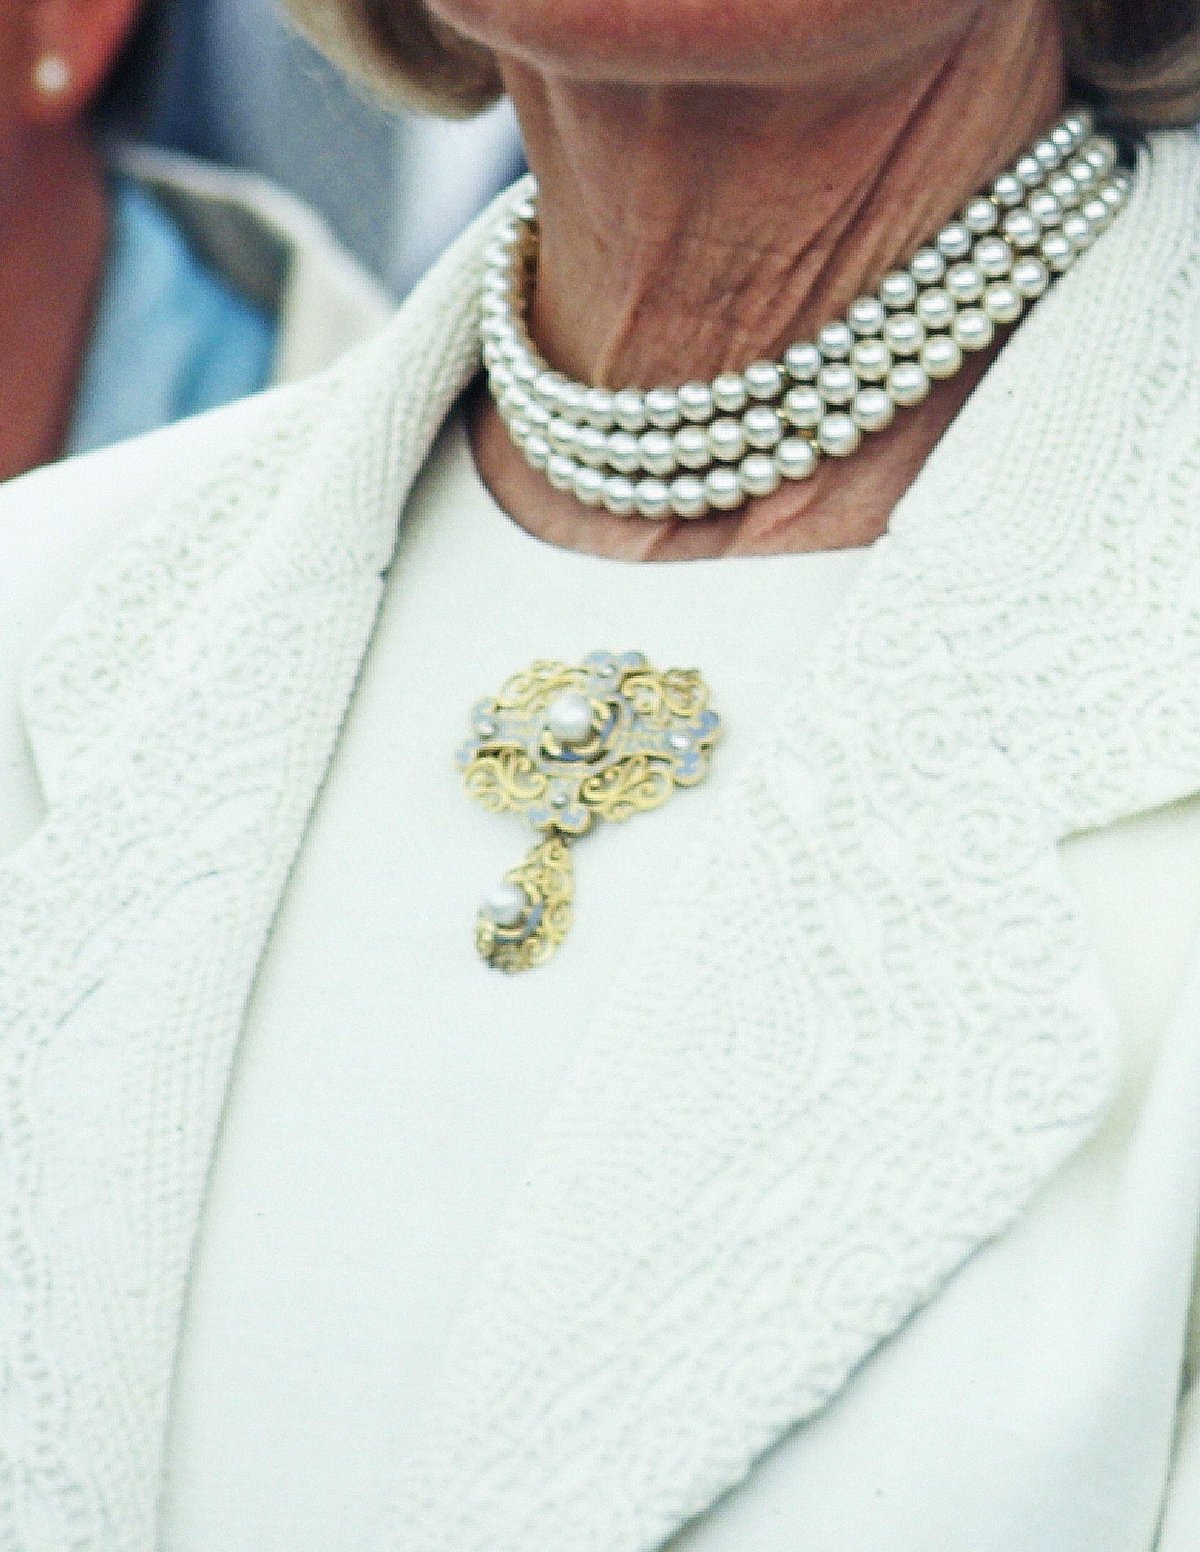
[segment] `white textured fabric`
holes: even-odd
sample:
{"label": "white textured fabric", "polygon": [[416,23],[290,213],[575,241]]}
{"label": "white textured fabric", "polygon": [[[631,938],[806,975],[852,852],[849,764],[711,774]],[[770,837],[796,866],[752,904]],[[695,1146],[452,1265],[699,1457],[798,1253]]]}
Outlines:
{"label": "white textured fabric", "polygon": [[[399,1463],[388,1543],[412,1552],[629,1552],[658,1545],[732,1486],[786,1431],[809,1419],[813,1451],[931,1333],[955,1321],[991,1262],[1054,1230],[1039,1211],[1123,1116],[1129,1141],[1106,1184],[1084,1182],[1076,1206],[1095,1213],[1094,1263],[1072,1269],[1094,1335],[1079,1372],[1054,1367],[1054,1341],[1013,1387],[1056,1451],[1001,1451],[996,1478],[945,1479],[958,1546],[1126,1552],[1151,1545],[1166,1475],[1182,1361],[1200,1170],[1200,1121],[1177,1097],[1195,1067],[1196,1001],[1183,997],[1143,1089],[1123,1089],[1118,1018],[1056,851],[1062,839],[1200,790],[1200,153],[1186,134],[1157,139],[1127,214],[1018,332],[907,495],[784,711],[688,853],[596,1024],[482,1277],[416,1453]],[[183,1289],[229,1067],[257,963],[363,659],[405,495],[454,396],[476,364],[472,302],[483,238],[475,231],[432,275],[384,338],[321,379],[127,454],[21,481],[0,498],[0,527],[90,499],[105,469],[148,522],[34,654],[25,699],[48,804],[43,822],[0,870],[0,1198],[6,1245],[0,1544],[150,1552]],[[937,1502],[889,1544],[866,1518],[865,1543],[930,1552],[947,1544]],[[937,1350],[909,1375],[913,1411],[936,1416]],[[936,1293],[941,1296],[848,1385],[851,1371]],[[1137,1327],[1157,1335],[1157,1362],[1135,1364]],[[845,1514],[877,1508],[841,1475]],[[797,1532],[819,1547],[820,1527],[796,1504]],[[1030,1258],[1031,1291],[1053,1265]]]}
{"label": "white textured fabric", "polygon": [[[255,987],[208,1199],[172,1406],[163,1536],[164,1552],[202,1552],[209,1547],[308,1552],[365,1545],[387,1475],[416,1444],[452,1325],[587,1027],[688,839],[712,820],[720,788],[748,758],[865,558],[863,552],[633,566],[557,550],[528,536],[498,511],[478,480],[457,415],[415,487],[360,685]],[[505,977],[483,967],[472,944],[479,898],[531,844],[523,823],[490,815],[466,798],[452,760],[478,697],[539,656],[577,660],[597,645],[641,648],[655,663],[702,666],[728,727],[708,781],[634,824],[601,826],[577,848],[577,919],[566,949],[536,975]]]}

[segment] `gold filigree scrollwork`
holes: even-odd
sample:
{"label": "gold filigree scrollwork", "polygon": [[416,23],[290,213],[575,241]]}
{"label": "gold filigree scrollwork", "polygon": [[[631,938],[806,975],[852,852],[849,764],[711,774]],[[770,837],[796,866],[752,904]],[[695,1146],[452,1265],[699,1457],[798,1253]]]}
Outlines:
{"label": "gold filigree scrollwork", "polygon": [[464,777],[467,792],[489,811],[496,813],[511,812],[524,813],[530,805],[544,795],[548,780],[547,775],[523,749],[507,746],[483,753],[471,764]]}
{"label": "gold filigree scrollwork", "polygon": [[486,901],[477,928],[477,947],[488,964],[507,970],[524,970],[547,961],[564,937],[570,923],[573,885],[568,839],[586,834],[596,820],[619,822],[660,807],[674,791],[703,781],[721,728],[702,677],[695,669],[655,670],[640,653],[595,652],[578,665],[543,659],[509,678],[496,698],[478,702],[472,712],[472,735],[458,755],[468,792],[492,813],[520,813],[544,838]]}
{"label": "gold filigree scrollwork", "polygon": [[597,816],[615,822],[623,821],[640,812],[648,812],[665,804],[675,787],[669,763],[638,753],[586,778],[580,788],[582,799]]}
{"label": "gold filigree scrollwork", "polygon": [[522,863],[505,875],[505,882],[519,890],[528,903],[523,917],[507,926],[499,924],[484,906],[476,920],[476,949],[489,966],[512,974],[545,964],[566,937],[572,918],[574,887],[573,865],[569,841],[553,833],[533,846]]}

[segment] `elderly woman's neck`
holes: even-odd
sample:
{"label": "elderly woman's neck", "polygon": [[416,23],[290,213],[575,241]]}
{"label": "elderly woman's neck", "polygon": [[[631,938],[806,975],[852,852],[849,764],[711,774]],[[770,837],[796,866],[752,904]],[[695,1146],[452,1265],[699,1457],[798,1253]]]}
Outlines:
{"label": "elderly woman's neck", "polygon": [[799,83],[787,89],[617,87],[547,78],[515,64],[507,71],[541,187],[542,243],[533,323],[536,340],[555,365],[578,377],[615,387],[706,377],[772,355],[828,320],[919,244],[1046,125],[1061,106],[1064,88],[1060,39],[1046,35],[1055,12],[1041,0],[1023,6],[981,7],[973,27],[898,67],[887,84],[855,82],[852,61],[841,84]]}

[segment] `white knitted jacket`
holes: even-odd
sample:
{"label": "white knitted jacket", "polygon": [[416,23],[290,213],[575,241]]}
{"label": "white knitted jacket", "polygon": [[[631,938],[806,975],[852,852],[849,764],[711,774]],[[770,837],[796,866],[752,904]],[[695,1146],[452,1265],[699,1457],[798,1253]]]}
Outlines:
{"label": "white knitted jacket", "polygon": [[[785,1430],[825,1406],[857,1365],[1015,1216],[1104,1113],[1113,1062],[1113,1017],[1056,861],[1059,838],[1200,789],[1200,148],[1182,133],[1155,141],[1127,213],[1016,334],[913,486],[764,750],[681,866],[639,956],[626,966],[480,1287],[419,1459],[400,1464],[388,1543],[407,1552],[636,1552],[656,1546],[724,1490]],[[0,868],[0,1550],[152,1552],[166,1413],[187,1272],[229,1070],[254,974],[360,668],[408,490],[451,403],[477,367],[475,304],[486,220],[428,278],[386,333],[327,374],[123,451],[30,478],[0,494],[0,520],[64,502],[105,500],[90,470],[110,471],[141,526],[89,584],[29,661],[24,706],[48,801],[44,823]]]}

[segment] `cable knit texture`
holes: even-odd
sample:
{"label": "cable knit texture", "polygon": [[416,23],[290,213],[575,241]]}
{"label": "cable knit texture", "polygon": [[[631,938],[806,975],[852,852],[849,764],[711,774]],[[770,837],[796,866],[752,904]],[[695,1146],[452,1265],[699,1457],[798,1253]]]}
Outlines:
{"label": "cable knit texture", "polygon": [[[1116,1029],[1057,865],[1058,839],[1200,788],[1200,149],[1182,133],[1154,142],[1128,213],[1018,332],[912,488],[769,743],[730,791],[720,822],[696,840],[596,1025],[478,1289],[416,1459],[401,1463],[382,1543],[414,1552],[649,1552],[736,1481],[785,1430],[826,1404],[860,1362],[1019,1210],[1104,1112]],[[404,498],[449,405],[477,363],[474,299],[486,220],[435,270],[386,335],[324,378],[213,419],[215,456],[145,493],[146,527],[112,559],[30,663],[25,703],[50,807],[43,827],[0,871],[0,1549],[152,1552],[164,1425],[185,1280],[217,1124],[248,991],[366,649]]]}

